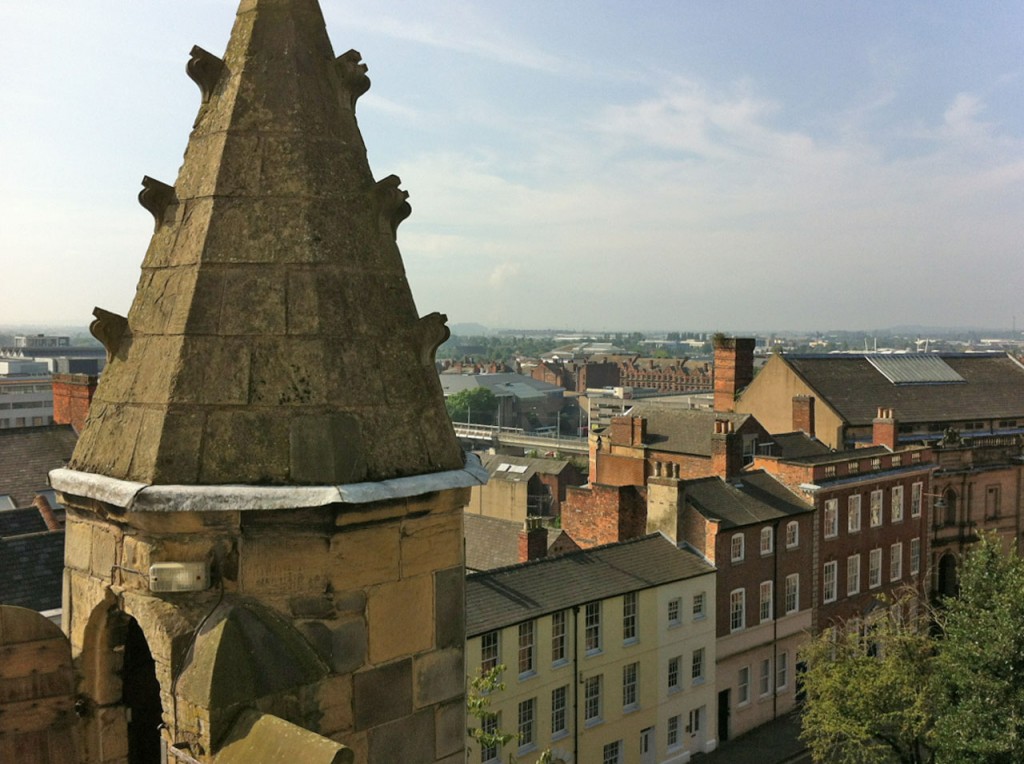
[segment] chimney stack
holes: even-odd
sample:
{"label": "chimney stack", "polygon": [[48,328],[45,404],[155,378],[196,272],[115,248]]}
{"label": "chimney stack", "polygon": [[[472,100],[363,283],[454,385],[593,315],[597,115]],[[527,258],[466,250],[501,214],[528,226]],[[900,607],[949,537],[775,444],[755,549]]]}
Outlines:
{"label": "chimney stack", "polygon": [[55,374],[52,376],[54,424],[70,424],[79,435],[84,428],[98,383],[97,375],[79,374]]}
{"label": "chimney stack", "polygon": [[894,409],[880,406],[877,410],[877,415],[872,424],[872,441],[873,445],[883,445],[887,447],[891,450],[895,450],[898,443],[898,427],[894,415]]}
{"label": "chimney stack", "polygon": [[735,396],[753,380],[753,354],[756,340],[752,338],[741,338],[716,336],[714,340],[714,409],[717,412],[727,413],[735,411]]}
{"label": "chimney stack", "polygon": [[39,512],[48,530],[52,532],[62,530],[62,525],[56,517],[52,508],[46,496],[37,494],[32,502]]}
{"label": "chimney stack", "polygon": [[794,431],[802,431],[811,437],[815,437],[815,397],[807,395],[795,395],[792,400],[792,427]]}
{"label": "chimney stack", "polygon": [[712,469],[714,474],[726,480],[730,480],[740,474],[743,464],[742,438],[735,432],[733,422],[725,419],[716,419],[714,423],[714,430],[711,441],[711,449]]}
{"label": "chimney stack", "polygon": [[547,556],[548,530],[543,524],[542,518],[536,517],[526,517],[523,529],[519,530],[518,541],[518,562],[524,562],[543,558]]}

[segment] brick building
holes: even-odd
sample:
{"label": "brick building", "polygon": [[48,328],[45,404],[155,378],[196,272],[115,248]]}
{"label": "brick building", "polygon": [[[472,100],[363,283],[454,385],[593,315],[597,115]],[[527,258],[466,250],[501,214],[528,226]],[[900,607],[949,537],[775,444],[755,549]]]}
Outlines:
{"label": "brick building", "polygon": [[528,517],[543,517],[553,521],[561,516],[563,503],[569,487],[582,485],[584,477],[578,468],[568,460],[532,457],[521,457],[498,454],[484,454],[481,459],[490,476],[487,484],[473,488],[466,512],[515,521],[521,523]]}
{"label": "brick building", "polygon": [[932,455],[927,447],[913,447],[897,451],[881,445],[867,448],[792,459],[764,456],[756,458],[754,466],[769,472],[808,500],[815,507],[813,537],[814,559],[810,569],[813,615],[812,631],[817,631],[833,623],[861,620],[884,601],[908,589],[927,595],[929,550]]}

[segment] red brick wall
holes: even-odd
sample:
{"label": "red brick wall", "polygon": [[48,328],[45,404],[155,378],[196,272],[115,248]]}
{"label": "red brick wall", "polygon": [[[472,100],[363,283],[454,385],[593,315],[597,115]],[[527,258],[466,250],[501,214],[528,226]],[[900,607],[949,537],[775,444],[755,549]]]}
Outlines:
{"label": "red brick wall", "polygon": [[644,535],[646,530],[646,497],[644,489],[634,486],[613,486],[592,484],[588,487],[569,487],[562,511],[562,529],[578,544],[583,548],[630,539]]}
{"label": "red brick wall", "polygon": [[793,397],[792,402],[792,425],[793,431],[801,431],[811,436],[815,435],[815,397],[807,395],[798,395]]}
{"label": "red brick wall", "polygon": [[53,386],[54,422],[58,424],[71,424],[76,432],[81,432],[87,419],[92,399],[96,389],[97,381],[97,376],[81,374],[54,374],[53,379]]}
{"label": "red brick wall", "polygon": [[744,338],[727,337],[716,340],[714,351],[714,411],[729,412],[734,411],[735,395],[753,381],[753,354],[755,343],[754,338]]}

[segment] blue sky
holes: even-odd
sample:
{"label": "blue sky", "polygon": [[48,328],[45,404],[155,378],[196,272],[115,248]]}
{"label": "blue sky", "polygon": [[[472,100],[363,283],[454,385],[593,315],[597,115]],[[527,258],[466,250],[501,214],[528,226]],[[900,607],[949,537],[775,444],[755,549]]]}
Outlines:
{"label": "blue sky", "polygon": [[[414,209],[398,238],[419,310],[492,326],[610,329],[870,329],[899,324],[999,326],[1024,325],[1024,56],[1024,4],[1007,2],[513,2],[349,3],[321,0],[336,53],[355,47],[369,66],[373,87],[359,102],[358,115],[375,175],[400,174]],[[173,183],[200,100],[183,68],[193,43],[222,54],[236,10],[236,0],[50,0],[44,3],[0,0],[0,67],[0,238],[5,284],[0,323],[88,323],[93,305],[127,313],[151,230],[151,218],[134,200],[144,173]]]}

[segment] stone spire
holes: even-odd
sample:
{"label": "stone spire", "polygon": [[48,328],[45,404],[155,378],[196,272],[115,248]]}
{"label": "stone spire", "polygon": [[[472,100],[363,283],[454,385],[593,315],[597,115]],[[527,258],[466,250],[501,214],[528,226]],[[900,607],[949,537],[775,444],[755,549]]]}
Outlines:
{"label": "stone spire", "polygon": [[434,366],[434,350],[449,335],[441,314],[418,317],[396,242],[396,227],[412,211],[395,175],[374,182],[354,115],[355,101],[370,85],[357,51],[335,57],[317,0],[242,0],[224,60],[196,47],[186,69],[200,87],[202,102],[175,186],[145,177],[139,202],[155,217],[155,229],[128,319],[97,309],[92,331],[107,347],[109,358],[70,468],[147,484],[331,485],[379,480],[462,468],[463,458],[448,420]]}

